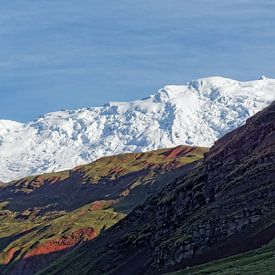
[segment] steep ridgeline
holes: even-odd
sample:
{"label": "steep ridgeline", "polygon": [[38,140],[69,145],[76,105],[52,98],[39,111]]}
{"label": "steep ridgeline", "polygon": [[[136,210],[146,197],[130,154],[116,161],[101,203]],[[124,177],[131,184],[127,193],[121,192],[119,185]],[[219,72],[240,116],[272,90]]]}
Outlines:
{"label": "steep ridgeline", "polygon": [[129,152],[142,152],[181,145],[200,146],[209,147],[220,137],[245,123],[246,119],[262,109],[275,100],[275,80],[264,78],[255,81],[243,82],[217,77],[212,77],[193,81],[181,86],[167,86],[145,99],[131,102],[113,102],[101,107],[96,107],[72,111],[68,110],[46,114],[34,121],[25,124],[9,121],[0,121],[0,180],[5,182],[31,175],[68,169],[81,164],[89,163],[103,156],[112,155]]}
{"label": "steep ridgeline", "polygon": [[230,133],[218,140],[206,155],[202,165],[163,189],[159,194],[150,198],[142,205],[137,207],[124,219],[103,233],[99,238],[84,245],[46,270],[44,274],[129,274],[160,273],[201,263],[247,251],[259,247],[275,238],[275,104],[275,103],[249,119],[245,125]]}
{"label": "steep ridgeline", "polygon": [[207,149],[184,146],[180,146],[175,148],[165,149],[144,153],[126,154],[102,158],[90,164],[77,167],[72,170],[25,178],[0,186],[0,274],[11,274],[30,275],[45,267],[55,259],[65,254],[79,244],[95,238],[103,230],[111,226],[123,217],[137,205],[144,202],[149,196],[158,192],[167,184],[186,173],[197,165]]}

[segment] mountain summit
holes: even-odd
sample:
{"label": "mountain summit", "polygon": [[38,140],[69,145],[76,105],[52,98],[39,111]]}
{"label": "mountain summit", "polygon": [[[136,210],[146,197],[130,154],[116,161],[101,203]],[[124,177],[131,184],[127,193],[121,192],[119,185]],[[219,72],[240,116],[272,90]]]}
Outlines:
{"label": "mountain summit", "polygon": [[111,155],[128,152],[140,152],[180,145],[201,146],[211,146],[217,139],[241,125],[251,116],[265,107],[275,99],[275,80],[262,77],[258,80],[246,82],[241,82],[219,77],[212,77],[192,81],[182,86],[167,86],[145,99],[129,102],[112,102],[100,107],[75,110],[67,110],[45,114],[36,120],[24,124],[12,121],[0,120],[0,181],[8,181],[30,175],[61,170],[90,162],[103,156]]}

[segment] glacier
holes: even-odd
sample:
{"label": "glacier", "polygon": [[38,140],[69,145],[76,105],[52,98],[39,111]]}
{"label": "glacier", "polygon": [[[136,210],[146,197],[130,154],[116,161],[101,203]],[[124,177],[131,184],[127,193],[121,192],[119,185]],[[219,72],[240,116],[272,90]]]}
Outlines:
{"label": "glacier", "polygon": [[94,107],[75,110],[64,110],[46,114],[33,121],[26,123],[4,120],[0,120],[0,181],[6,182],[27,176],[68,169],[78,165],[89,163],[103,156],[112,155],[129,152],[140,152],[181,145],[202,146],[209,147],[220,137],[245,123],[248,118],[268,105],[275,99],[275,80],[263,77],[257,80],[243,82],[220,77],[210,77],[191,81],[184,85],[168,85],[147,98],[130,102],[111,102],[100,107]]}

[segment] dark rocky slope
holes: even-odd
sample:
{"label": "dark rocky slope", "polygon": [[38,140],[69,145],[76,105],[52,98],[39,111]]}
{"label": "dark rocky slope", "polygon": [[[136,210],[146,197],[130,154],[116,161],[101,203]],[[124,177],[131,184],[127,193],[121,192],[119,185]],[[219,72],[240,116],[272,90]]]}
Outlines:
{"label": "dark rocky slope", "polygon": [[137,207],[124,219],[103,233],[99,238],[84,245],[50,267],[44,274],[99,274],[107,273],[116,274],[128,274],[159,273],[174,270],[228,256],[259,247],[273,239],[275,235],[274,213],[275,207],[275,102],[267,108],[248,120],[246,124],[217,141],[206,155],[203,164],[184,177],[180,178],[165,188],[157,195],[150,198],[142,205]]}
{"label": "dark rocky slope", "polygon": [[256,274],[263,275],[274,275],[275,265],[274,255],[275,249],[275,239],[267,245],[265,245],[261,248],[260,248],[236,255],[224,258],[223,259],[188,268],[178,271],[169,273],[167,274],[174,275],[207,275],[205,274],[218,275],[222,274],[225,275],[233,275],[237,274],[246,275]]}

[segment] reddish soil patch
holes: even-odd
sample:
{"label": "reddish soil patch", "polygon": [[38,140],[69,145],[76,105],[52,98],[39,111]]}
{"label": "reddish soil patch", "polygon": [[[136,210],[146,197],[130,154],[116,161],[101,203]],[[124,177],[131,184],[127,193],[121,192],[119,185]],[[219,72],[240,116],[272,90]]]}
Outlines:
{"label": "reddish soil patch", "polygon": [[44,183],[45,180],[43,176],[38,176],[32,181],[39,183]]}
{"label": "reddish soil patch", "polygon": [[92,211],[103,210],[113,205],[114,204],[118,203],[119,200],[98,200],[100,201],[95,201],[92,203],[90,209],[89,207],[89,211]]}
{"label": "reddish soil patch", "polygon": [[130,191],[131,190],[127,189],[123,191],[123,193],[122,191],[120,195],[123,197],[127,197],[130,193]]}
{"label": "reddish soil patch", "polygon": [[174,159],[178,157],[183,156],[192,151],[193,151],[194,148],[188,148],[180,147],[181,146],[174,148],[170,150],[167,152],[165,152],[166,158],[167,159]]}
{"label": "reddish soil patch", "polygon": [[110,170],[111,175],[112,174],[115,174],[123,172],[125,170],[121,167],[114,167],[114,168]]}
{"label": "reddish soil patch", "polygon": [[8,264],[10,262],[14,255],[17,251],[17,250],[16,248],[12,248],[8,250],[6,254],[5,261],[4,259],[4,264]]}
{"label": "reddish soil patch", "polygon": [[91,211],[102,210],[104,208],[105,204],[104,202],[106,201],[95,201],[90,205],[92,206],[88,209]]}
{"label": "reddish soil patch", "polygon": [[90,240],[94,239],[97,235],[93,228],[89,227],[87,228],[83,228],[78,230],[74,232],[70,235],[68,236],[64,236],[59,239],[49,241],[37,246],[24,256],[25,259],[28,258],[39,255],[42,255],[64,250],[72,247],[81,242]]}

